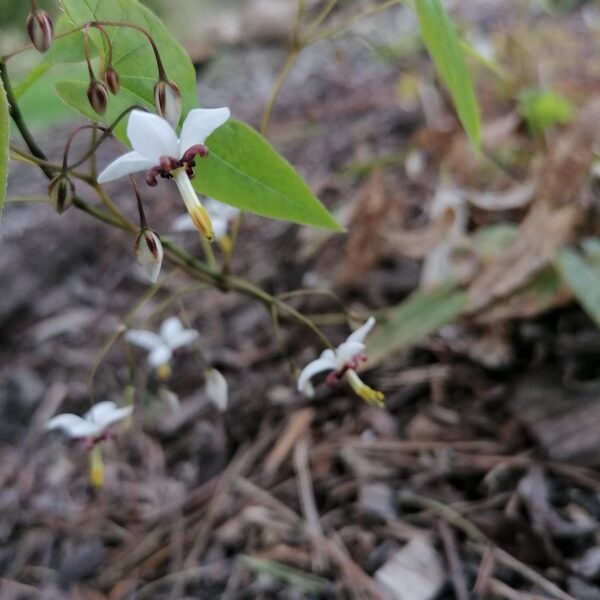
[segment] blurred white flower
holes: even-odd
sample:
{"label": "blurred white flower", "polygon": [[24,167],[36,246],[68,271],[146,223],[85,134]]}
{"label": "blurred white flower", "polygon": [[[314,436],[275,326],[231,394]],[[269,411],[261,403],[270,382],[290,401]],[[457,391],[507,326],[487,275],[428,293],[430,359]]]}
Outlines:
{"label": "blurred white flower", "polygon": [[375,317],[370,317],[360,328],[355,331],[339,346],[335,350],[329,349],[324,350],[319,358],[309,363],[300,373],[297,384],[297,389],[307,397],[313,397],[315,392],[311,380],[316,374],[327,371],[331,371],[327,378],[327,384],[332,385],[345,375],[354,392],[368,402],[379,406],[383,405],[384,397],[382,393],[369,387],[360,380],[355,370],[361,362],[366,360],[364,340],[375,324]]}
{"label": "blurred white flower", "polygon": [[107,166],[99,175],[98,182],[105,183],[139,171],[147,171],[146,178],[147,184],[153,186],[157,184],[157,176],[174,180],[196,228],[209,240],[214,238],[210,218],[198,198],[190,180],[194,175],[195,162],[197,155],[204,159],[208,154],[208,149],[205,145],[206,139],[229,119],[231,113],[227,107],[214,109],[194,109],[189,112],[182,126],[180,138],[171,124],[165,119],[157,115],[139,110],[133,110],[130,115],[127,127],[127,135],[134,150],[121,156]]}
{"label": "blurred white flower", "polygon": [[111,425],[120,421],[130,416],[133,410],[133,406],[117,407],[115,403],[111,401],[106,401],[95,404],[87,413],[81,416],[70,413],[59,414],[51,419],[46,426],[47,430],[59,429],[66,435],[73,439],[85,439],[94,442],[104,439]]}
{"label": "blurred white flower", "polygon": [[[206,198],[204,205],[212,221],[214,237],[217,241],[226,236],[232,223],[239,214],[239,209],[217,201],[211,198]],[[186,231],[193,231],[196,229],[189,215],[183,214],[178,217],[173,221],[172,226],[173,231],[179,232]]]}
{"label": "blurred white flower", "polygon": [[205,392],[210,401],[222,412],[226,410],[228,405],[228,385],[224,376],[215,368],[208,368],[205,372]]}
{"label": "blurred white flower", "polygon": [[127,332],[125,336],[127,341],[148,351],[148,363],[154,368],[159,368],[163,366],[168,366],[174,351],[182,347],[192,344],[198,337],[197,331],[190,329],[185,329],[180,320],[176,317],[169,317],[161,324],[158,335],[152,331],[144,330],[132,329]]}

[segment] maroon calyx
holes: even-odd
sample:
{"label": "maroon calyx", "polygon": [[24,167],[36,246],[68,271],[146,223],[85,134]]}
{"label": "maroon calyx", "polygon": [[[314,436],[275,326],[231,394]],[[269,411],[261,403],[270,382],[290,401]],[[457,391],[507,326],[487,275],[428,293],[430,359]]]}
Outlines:
{"label": "maroon calyx", "polygon": [[195,157],[198,156],[203,159],[208,156],[208,148],[203,144],[196,144],[188,149],[183,155],[181,159],[179,159],[165,155],[160,157],[159,164],[148,170],[145,178],[146,184],[152,187],[157,185],[157,177],[168,179],[172,178],[171,172],[180,168],[185,168],[187,174],[190,179],[194,178],[195,174],[193,169],[196,165]]}
{"label": "maroon calyx", "polygon": [[359,366],[361,362],[367,361],[367,356],[363,353],[359,353],[350,360],[340,369],[329,373],[326,378],[326,384],[330,387],[334,387],[337,382],[341,380],[348,370],[354,370]]}

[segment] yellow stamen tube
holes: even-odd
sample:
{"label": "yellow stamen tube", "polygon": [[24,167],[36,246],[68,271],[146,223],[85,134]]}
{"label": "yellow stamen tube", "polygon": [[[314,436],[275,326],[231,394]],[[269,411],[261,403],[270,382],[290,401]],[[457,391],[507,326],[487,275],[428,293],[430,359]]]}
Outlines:
{"label": "yellow stamen tube", "polygon": [[347,380],[355,393],[369,404],[379,407],[383,407],[385,397],[383,393],[368,386],[362,382],[355,370],[349,369],[346,374]]}
{"label": "yellow stamen tube", "polygon": [[208,213],[200,202],[188,176],[183,167],[172,172],[173,177],[188,211],[196,228],[207,240],[212,241],[214,236],[211,219]]}
{"label": "yellow stamen tube", "polygon": [[102,487],[104,482],[104,465],[100,445],[96,443],[90,451],[89,460],[89,474],[90,484],[97,489]]}

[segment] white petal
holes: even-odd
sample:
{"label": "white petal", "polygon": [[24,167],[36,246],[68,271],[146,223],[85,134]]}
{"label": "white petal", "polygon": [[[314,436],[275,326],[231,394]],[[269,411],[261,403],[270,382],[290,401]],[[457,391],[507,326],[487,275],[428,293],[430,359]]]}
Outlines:
{"label": "white petal", "polygon": [[313,361],[306,365],[298,377],[297,388],[300,392],[310,397],[310,396],[314,394],[314,389],[310,381],[312,377],[320,372],[334,370],[336,369],[336,365],[333,353],[330,349],[330,354],[325,355],[325,351],[320,358]]}
{"label": "white petal", "polygon": [[375,324],[375,318],[371,316],[361,327],[356,330],[347,338],[346,342],[357,342],[364,343],[365,340],[369,332],[371,331]]}
{"label": "white petal", "polygon": [[127,135],[134,149],[143,156],[153,161],[153,164],[158,164],[160,157],[165,156],[176,157],[178,152],[177,136],[174,130],[168,122],[160,116],[142,111],[134,110],[130,115],[127,128]]}
{"label": "white petal", "polygon": [[230,117],[230,110],[226,107],[214,109],[194,109],[189,112],[182,126],[181,135],[179,142],[179,158],[191,147],[197,144],[203,144],[208,137],[219,127],[225,123]]}
{"label": "white petal", "polygon": [[161,323],[160,331],[160,335],[164,343],[169,344],[170,337],[174,335],[183,330],[183,325],[179,318],[175,317],[169,317]]}
{"label": "white petal", "polygon": [[336,351],[337,367],[341,368],[343,367],[358,354],[364,352],[365,346],[363,343],[355,341],[346,341],[339,346]]}
{"label": "white petal", "polygon": [[172,356],[172,351],[170,347],[165,344],[153,349],[150,353],[148,357],[148,363],[154,368],[156,368],[169,363]]}
{"label": "white petal", "polygon": [[174,219],[171,225],[171,230],[174,232],[192,231],[196,231],[195,226],[189,214],[186,213],[181,215]]}
{"label": "white petal", "polygon": [[190,329],[185,329],[171,335],[168,342],[171,349],[174,350],[189,345],[195,341],[199,336],[198,332],[194,330]]}
{"label": "white petal", "polygon": [[125,335],[125,339],[129,342],[150,351],[156,348],[165,345],[161,337],[154,333],[146,330],[141,330],[131,329]]}
{"label": "white petal", "polygon": [[140,171],[144,171],[149,169],[156,164],[156,161],[151,160],[134,151],[121,156],[108,165],[98,176],[98,183],[104,183],[115,180],[123,176]]}
{"label": "white petal", "polygon": [[58,429],[68,436],[75,439],[90,437],[94,437],[102,433],[102,428],[95,424],[88,421],[77,415],[68,413],[64,413],[56,416],[49,421],[45,428],[49,430]]}
{"label": "white petal", "polygon": [[218,217],[227,220],[233,220],[240,213],[239,209],[211,198],[207,198],[204,204],[212,219]]}
{"label": "white petal", "polygon": [[123,419],[131,415],[134,406],[129,406],[118,408],[114,402],[110,401],[105,401],[96,404],[83,416],[86,420],[100,427],[104,430],[110,425]]}
{"label": "white petal", "polygon": [[210,368],[205,371],[206,380],[205,385],[205,392],[210,401],[221,411],[226,411],[228,404],[228,385],[225,377],[216,369]]}
{"label": "white petal", "polygon": [[211,217],[214,239],[219,240],[227,234],[229,225],[228,221],[219,217]]}

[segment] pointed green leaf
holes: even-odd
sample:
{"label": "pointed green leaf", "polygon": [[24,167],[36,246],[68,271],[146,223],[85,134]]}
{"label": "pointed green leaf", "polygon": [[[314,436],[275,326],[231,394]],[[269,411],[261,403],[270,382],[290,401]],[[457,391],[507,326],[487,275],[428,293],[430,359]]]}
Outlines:
{"label": "pointed green leaf", "polygon": [[480,142],[480,119],[479,110],[471,78],[466,66],[459,39],[454,25],[445,10],[440,0],[416,0],[416,6],[422,35],[426,46],[433,60],[439,75],[451,94],[460,120],[474,147],[478,149]]}
{"label": "pointed green leaf", "polygon": [[[210,151],[209,158],[198,162],[194,186],[199,192],[242,209],[264,216],[338,231],[343,230],[314,195],[291,165],[277,153],[265,139],[247,125],[231,120],[212,135],[207,142]],[[107,113],[100,119],[90,107],[86,98],[87,82],[62,81],[55,85],[59,96],[68,104],[92,120],[110,123],[129,106],[138,104],[154,109],[153,87],[156,81],[154,56],[145,36],[135,31],[107,26],[113,45],[113,65],[120,75],[121,91],[117,96],[110,96]],[[179,86],[184,102],[184,115],[197,105],[195,71],[187,54],[171,36],[157,17],[134,0],[62,0],[67,15],[74,23],[81,24],[94,19],[135,23],[150,31],[156,42],[168,74]],[[124,121],[114,133],[127,144]],[[91,31],[101,52],[106,52],[103,39]]]}
{"label": "pointed green leaf", "polygon": [[[236,120],[231,120],[209,137],[207,144],[210,150],[208,159],[197,161],[196,176],[193,181],[195,189],[205,195],[247,211],[267,217],[338,231],[344,230],[314,195],[293,167],[273,149],[263,137],[250,127]],[[99,121],[100,117],[89,106],[85,93],[87,82],[61,82],[55,86],[59,96],[67,103],[92,120]],[[136,102],[136,97],[126,90],[122,90],[117,97],[112,97],[106,114],[100,119],[104,122],[111,122],[125,109]],[[124,143],[129,144],[125,133],[126,119],[118,126],[115,133]]]}
{"label": "pointed green leaf", "polygon": [[338,231],[344,230],[313,194],[293,167],[273,149],[271,145],[258,133],[247,125],[238,121],[231,120],[215,132],[207,141],[210,152],[207,160],[197,161],[196,177],[193,181],[195,189],[201,193],[237,207],[263,216]]}
{"label": "pointed green leaf", "polygon": [[390,310],[385,321],[378,326],[368,341],[367,350],[370,362],[375,363],[379,362],[393,353],[407,348],[419,342],[428,335],[436,332],[440,327],[457,319],[467,309],[467,292],[450,284],[432,291],[417,291],[398,306]]}
{"label": "pointed green leaf", "polygon": [[570,288],[583,308],[600,328],[600,271],[594,258],[585,257],[571,249],[563,249],[553,263],[563,280]]}
{"label": "pointed green leaf", "polygon": [[8,173],[9,157],[9,107],[5,91],[2,83],[0,80],[0,217],[1,219],[5,199]]}

